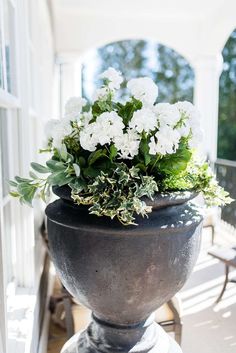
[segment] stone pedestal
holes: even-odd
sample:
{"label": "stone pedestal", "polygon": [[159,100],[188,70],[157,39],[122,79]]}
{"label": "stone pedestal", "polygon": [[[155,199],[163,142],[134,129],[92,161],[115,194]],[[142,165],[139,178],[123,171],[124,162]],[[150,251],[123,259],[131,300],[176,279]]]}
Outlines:
{"label": "stone pedestal", "polygon": [[98,319],[93,316],[93,319],[87,330],[75,334],[64,346],[60,353],[126,353],[130,352],[135,353],[182,353],[181,349],[177,343],[155,322],[153,321],[154,317],[152,314],[146,321],[136,325],[124,326],[110,325]]}

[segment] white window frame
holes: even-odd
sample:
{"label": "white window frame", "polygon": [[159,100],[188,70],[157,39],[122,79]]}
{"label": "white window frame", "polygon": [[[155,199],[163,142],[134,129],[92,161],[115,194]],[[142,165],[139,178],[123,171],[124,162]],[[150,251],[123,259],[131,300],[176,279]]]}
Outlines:
{"label": "white window frame", "polygon": [[[0,108],[4,108],[8,110],[12,109],[17,112],[19,124],[19,137],[20,143],[17,147],[13,140],[9,145],[9,151],[10,177],[13,178],[15,174],[14,163],[14,157],[17,151],[19,154],[19,174],[23,176],[27,176],[30,162],[35,159],[36,146],[40,142],[42,134],[42,116],[45,120],[44,113],[48,113],[47,100],[48,99],[44,92],[45,87],[48,83],[48,78],[46,73],[50,73],[46,56],[46,62],[40,62],[39,53],[42,49],[47,33],[41,33],[40,28],[37,22],[39,12],[42,13],[43,21],[47,20],[46,16],[47,10],[45,7],[46,1],[38,0],[39,1],[25,0],[0,0],[0,24],[2,28],[2,46],[5,51],[4,37],[4,14],[3,7],[9,1],[15,10],[15,49],[16,55],[14,65],[16,72],[16,85],[17,97],[7,91],[7,87],[6,69],[4,72],[4,89],[0,87]],[[6,205],[10,204],[13,210],[14,216],[17,226],[17,236],[15,236],[16,250],[16,259],[17,265],[14,272],[15,278],[15,283],[12,295],[17,295],[19,290],[34,296],[37,290],[42,269],[43,260],[45,253],[45,249],[42,245],[40,237],[35,238],[34,219],[34,211],[27,206],[21,206],[17,200],[12,199],[8,196],[3,199],[2,190],[1,172],[0,175],[0,292],[0,313],[1,317],[0,330],[0,353],[12,353],[8,351],[8,318],[7,309],[8,299],[7,294],[9,286],[6,275],[6,240],[4,236],[3,214],[3,210]],[[33,16],[31,23],[34,25],[33,38],[29,34],[29,16]],[[32,108],[30,93],[30,89],[35,89],[34,94],[37,99]],[[33,67],[29,66],[30,52],[34,56]],[[31,73],[29,70],[34,70],[34,82],[30,79]],[[29,14],[28,1],[29,1],[32,8],[31,14]],[[5,57],[5,52],[3,52],[3,64],[6,68]],[[37,131],[36,135],[32,136],[32,131]],[[1,159],[0,161],[0,173],[1,171]],[[52,68],[53,66],[53,55],[52,57]],[[46,52],[49,49],[45,47]],[[37,83],[41,80],[40,85]]]}

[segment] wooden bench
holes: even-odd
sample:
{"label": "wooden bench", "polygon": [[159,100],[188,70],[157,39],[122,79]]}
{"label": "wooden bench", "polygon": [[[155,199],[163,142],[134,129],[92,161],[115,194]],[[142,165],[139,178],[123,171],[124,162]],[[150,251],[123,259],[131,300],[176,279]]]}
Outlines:
{"label": "wooden bench", "polygon": [[236,283],[236,279],[229,279],[229,273],[230,267],[236,268],[236,245],[235,247],[229,248],[224,248],[224,247],[217,249],[213,249],[208,252],[208,254],[217,259],[225,264],[225,278],[222,290],[219,296],[216,301],[217,304],[220,300],[221,300],[226,289],[227,283],[230,282]]}

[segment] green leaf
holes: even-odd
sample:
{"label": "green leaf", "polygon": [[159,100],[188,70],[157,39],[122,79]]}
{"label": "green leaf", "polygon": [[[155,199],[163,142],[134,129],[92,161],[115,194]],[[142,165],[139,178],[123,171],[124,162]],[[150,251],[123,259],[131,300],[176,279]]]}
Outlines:
{"label": "green leaf", "polygon": [[15,181],[16,179],[17,183],[25,183],[26,182],[30,183],[31,181],[31,180],[26,178],[22,178],[18,176],[15,176]]}
{"label": "green leaf", "polygon": [[67,149],[65,144],[62,144],[61,148],[59,152],[61,157],[63,161],[67,161],[67,155],[68,157]]}
{"label": "green leaf", "polygon": [[106,150],[102,149],[98,149],[100,150],[97,150],[91,153],[89,157],[88,158],[88,162],[89,166],[90,166],[95,163],[98,159],[100,159],[104,157],[107,157]]}
{"label": "green leaf", "polygon": [[29,192],[24,195],[24,200],[30,205],[32,205],[32,201],[34,197],[36,192],[36,188],[31,188],[33,189],[29,190]]}
{"label": "green leaf", "polygon": [[187,168],[188,162],[190,161],[192,154],[188,149],[184,147],[180,147],[174,154],[168,155],[162,158],[156,165],[156,166],[158,170],[167,174],[172,174],[176,175],[183,171]]}
{"label": "green leaf", "polygon": [[10,180],[9,179],[8,184],[13,187],[17,187],[17,182]]}
{"label": "green leaf", "polygon": [[84,167],[86,165],[86,161],[84,157],[80,156],[78,160],[79,163],[78,164],[82,167]]}
{"label": "green leaf", "polygon": [[84,176],[89,177],[95,177],[99,175],[100,174],[100,170],[98,168],[94,168],[90,166],[86,168],[83,171]]}
{"label": "green leaf", "polygon": [[12,191],[9,193],[12,197],[19,197],[20,195],[18,192]]}
{"label": "green leaf", "polygon": [[36,171],[42,174],[45,173],[49,173],[49,171],[47,167],[43,166],[40,164],[33,162],[32,161],[31,166],[35,171]]}
{"label": "green leaf", "polygon": [[80,178],[76,178],[70,182],[69,186],[74,192],[78,193],[85,189],[86,185],[87,185],[85,181]]}
{"label": "green leaf", "polygon": [[150,163],[151,159],[151,157],[149,153],[149,149],[148,142],[146,138],[143,138],[140,143],[140,149],[142,156],[143,154],[145,164],[146,166]]}
{"label": "green leaf", "polygon": [[38,179],[38,176],[31,171],[29,173],[30,177],[34,179]]}
{"label": "green leaf", "polygon": [[138,163],[134,166],[144,172],[146,172],[147,168],[146,167],[143,163],[139,162],[141,163]]}
{"label": "green leaf", "polygon": [[30,184],[26,182],[25,183],[22,183],[18,184],[17,189],[17,190],[21,195],[25,195],[24,194],[29,192],[29,191],[33,188],[35,187]]}
{"label": "green leaf", "polygon": [[64,163],[63,162],[51,159],[46,162],[47,167],[53,172],[58,171],[62,171],[66,169],[66,167]]}
{"label": "green leaf", "polygon": [[48,177],[47,181],[50,185],[55,186],[53,185],[62,186],[70,183],[70,181],[73,180],[73,177],[69,175],[62,171],[60,171],[52,174]]}
{"label": "green leaf", "polygon": [[28,184],[30,183],[24,182],[26,183],[22,183],[17,186],[17,190],[21,197],[22,197],[23,201],[30,205],[32,204],[32,201],[34,197],[37,187],[34,185]]}
{"label": "green leaf", "polygon": [[79,177],[81,172],[80,166],[79,165],[74,163],[73,165],[76,176]]}
{"label": "green leaf", "polygon": [[113,143],[110,147],[110,159],[112,160],[116,157],[118,152],[117,153],[117,149]]}
{"label": "green leaf", "polygon": [[126,105],[118,104],[118,115],[120,115],[123,119],[124,124],[127,126],[132,117],[134,112],[142,108],[142,102],[133,98],[132,99],[130,102],[126,102]]}

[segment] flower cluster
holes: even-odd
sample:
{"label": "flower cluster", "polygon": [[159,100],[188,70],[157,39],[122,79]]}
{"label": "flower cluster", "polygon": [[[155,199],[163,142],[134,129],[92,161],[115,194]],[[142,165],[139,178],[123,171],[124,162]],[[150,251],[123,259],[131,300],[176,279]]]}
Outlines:
{"label": "flower cluster", "polygon": [[[158,95],[158,86],[148,77],[132,79],[126,84],[131,96],[124,104],[116,100],[116,92],[124,80],[121,73],[112,68],[108,68],[100,77],[104,83],[94,94],[94,101],[90,104],[82,97],[73,97],[66,103],[64,117],[59,120],[54,119],[48,122],[45,131],[47,139],[47,146],[45,150],[51,152],[52,158],[43,166],[32,162],[32,169],[41,174],[48,174],[44,179],[31,172],[31,179],[17,177],[11,184],[17,190],[12,192],[13,196],[19,197],[21,201],[30,203],[37,193],[44,199],[48,189],[52,186],[68,185],[71,189],[74,200],[78,203],[85,203],[89,201],[91,213],[118,218],[123,224],[130,224],[134,222],[134,213],[146,215],[150,210],[141,199],[142,196],[152,197],[154,192],[189,189],[199,191],[212,196],[212,190],[216,191],[216,183],[213,175],[208,177],[206,164],[196,162],[196,150],[198,145],[202,140],[202,133],[200,125],[200,115],[191,102],[178,102],[174,104],[156,102]],[[217,186],[220,191],[220,198],[215,197],[215,202],[220,204],[231,201],[227,194]],[[114,192],[117,196],[107,208],[105,204]],[[99,196],[99,188],[105,187],[103,197]]]}
{"label": "flower cluster", "polygon": [[[94,122],[92,112],[82,112],[82,108],[86,103],[85,99],[78,97],[72,97],[67,103],[65,109],[65,115],[64,119],[58,120],[53,120],[48,123],[46,130],[51,133],[52,144],[55,148],[59,148],[65,137],[70,135],[72,132],[71,122],[76,122],[80,128],[79,137],[80,144],[83,149],[91,152],[95,151],[98,146],[102,146],[113,143],[119,152],[120,157],[124,159],[130,159],[138,154],[140,143],[144,133],[149,137],[149,154],[154,155],[159,154],[160,156],[175,153],[179,146],[181,138],[186,138],[189,147],[196,147],[202,140],[202,134],[200,126],[200,118],[199,114],[193,105],[189,102],[179,102],[175,104],[163,103],[155,103],[158,93],[158,89],[155,83],[147,77],[130,80],[127,85],[133,98],[131,98],[142,102],[141,108],[134,111],[128,124],[124,124],[122,117],[119,114],[119,109],[109,110],[101,113]],[[100,76],[108,83],[94,93],[98,102],[107,100],[114,95],[115,90],[119,88],[123,80],[122,75],[111,67]]]}

